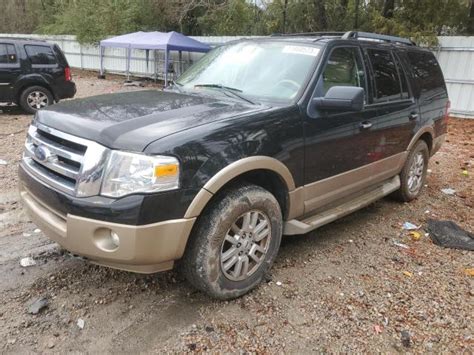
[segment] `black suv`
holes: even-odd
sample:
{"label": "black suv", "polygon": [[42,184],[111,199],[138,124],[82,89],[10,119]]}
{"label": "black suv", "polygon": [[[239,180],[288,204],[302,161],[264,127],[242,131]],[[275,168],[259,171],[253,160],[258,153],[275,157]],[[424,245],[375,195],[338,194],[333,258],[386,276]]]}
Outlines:
{"label": "black suv", "polygon": [[268,271],[278,252],[282,236],[306,233],[391,194],[403,202],[417,198],[423,188],[429,159],[439,148],[447,131],[448,97],[441,70],[433,54],[418,47],[407,39],[364,33],[350,32],[343,35],[325,34],[284,36],[239,40],[214,49],[188,70],[168,90],[120,93],[69,101],[38,112],[28,132],[25,153],[20,166],[21,196],[32,219],[48,236],[69,250],[102,265],[142,273],[150,273],[170,269],[177,260],[191,284],[214,297],[225,299],[239,296],[254,288]]}
{"label": "black suv", "polygon": [[15,103],[19,105],[28,113],[34,113],[38,110],[62,99],[75,97],[76,89],[75,85],[71,80],[71,71],[65,56],[57,45],[37,40],[6,38],[0,38],[0,102]]}

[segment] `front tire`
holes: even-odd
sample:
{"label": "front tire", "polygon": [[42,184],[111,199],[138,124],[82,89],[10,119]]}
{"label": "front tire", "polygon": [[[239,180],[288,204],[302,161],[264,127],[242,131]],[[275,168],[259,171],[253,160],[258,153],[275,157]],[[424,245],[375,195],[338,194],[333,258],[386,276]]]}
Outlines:
{"label": "front tire", "polygon": [[429,159],[429,149],[425,141],[422,140],[418,141],[410,152],[400,175],[401,185],[400,189],[394,193],[394,197],[398,200],[403,202],[407,202],[411,201],[419,196],[425,183]]}
{"label": "front tire", "polygon": [[28,113],[33,114],[40,109],[48,106],[52,104],[54,99],[50,91],[45,88],[41,86],[33,86],[25,89],[21,94],[19,99],[19,103],[23,110]]}
{"label": "front tire", "polygon": [[270,192],[256,185],[246,184],[224,190],[201,216],[198,221],[185,253],[183,261],[183,272],[188,281],[196,288],[217,299],[232,299],[243,295],[256,287],[262,280],[270,268],[278,252],[282,236],[282,214],[278,202]]}

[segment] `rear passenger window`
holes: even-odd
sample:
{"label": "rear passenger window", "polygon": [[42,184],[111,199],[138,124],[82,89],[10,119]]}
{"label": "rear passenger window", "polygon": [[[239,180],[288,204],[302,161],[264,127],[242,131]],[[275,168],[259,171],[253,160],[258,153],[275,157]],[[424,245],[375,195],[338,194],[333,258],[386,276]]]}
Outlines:
{"label": "rear passenger window", "polygon": [[382,50],[368,49],[368,53],[370,61],[371,62],[375,79],[375,101],[379,102],[399,100],[402,98],[401,89],[401,85],[397,68],[392,53],[389,51]]}
{"label": "rear passenger window", "polygon": [[410,63],[412,67],[414,77],[418,85],[422,92],[431,91],[437,89],[444,89],[444,81],[442,72],[438,62],[432,53],[414,52],[409,52],[407,56]]}
{"label": "rear passenger window", "polygon": [[365,88],[365,79],[363,66],[360,54],[358,48],[352,47],[339,47],[334,49],[331,53],[323,73],[323,80],[324,94],[326,94],[329,89],[334,86],[353,86]]}
{"label": "rear passenger window", "polygon": [[0,43],[0,64],[13,64],[17,63],[17,57],[15,47],[13,44],[4,44]]}
{"label": "rear passenger window", "polygon": [[55,55],[52,50],[49,46],[31,45],[25,45],[25,50],[33,65],[52,65],[57,64]]}

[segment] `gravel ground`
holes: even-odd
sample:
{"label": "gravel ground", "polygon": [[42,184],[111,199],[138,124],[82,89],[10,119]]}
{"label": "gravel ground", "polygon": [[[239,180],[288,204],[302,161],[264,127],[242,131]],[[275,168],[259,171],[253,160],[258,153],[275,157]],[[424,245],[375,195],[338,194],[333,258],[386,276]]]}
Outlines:
{"label": "gravel ground", "polygon": [[[467,230],[474,231],[474,194],[473,187],[474,165],[474,120],[450,119],[450,129],[447,142],[431,161],[427,184],[421,197],[410,204],[400,204],[387,198],[349,216],[307,235],[285,238],[278,258],[267,281],[253,292],[237,300],[225,302],[214,301],[190,288],[174,271],[153,275],[138,275],[95,266],[69,255],[48,240],[25,216],[18,201],[16,171],[30,117],[11,107],[2,107],[0,115],[0,158],[8,162],[0,167],[0,300],[0,351],[8,353],[39,352],[182,352],[201,351],[274,353],[279,352],[427,352],[474,353],[473,280],[464,270],[474,267],[472,252],[439,248],[423,233],[428,218],[453,220]],[[140,88],[123,86],[119,77],[100,80],[85,72],[76,72],[75,79],[78,85],[78,97]],[[422,238],[415,242],[401,227],[405,220],[421,226]],[[47,297],[49,306],[36,315],[28,314],[28,308],[38,297]],[[19,266],[19,259],[32,255],[37,265],[26,268]],[[440,190],[447,187],[455,189],[456,195],[445,195]],[[394,242],[406,244],[408,248],[398,247]]]}

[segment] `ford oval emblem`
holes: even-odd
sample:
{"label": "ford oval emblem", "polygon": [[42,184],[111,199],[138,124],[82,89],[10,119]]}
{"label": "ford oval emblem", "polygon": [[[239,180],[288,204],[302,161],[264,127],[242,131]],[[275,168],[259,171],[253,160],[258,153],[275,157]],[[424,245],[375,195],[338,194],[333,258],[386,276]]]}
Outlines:
{"label": "ford oval emblem", "polygon": [[35,148],[34,153],[35,156],[38,160],[43,162],[47,160],[51,155],[51,153],[47,147],[40,145]]}

